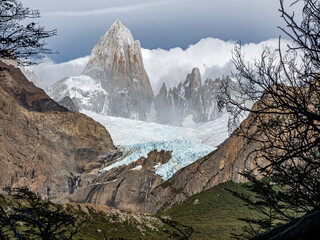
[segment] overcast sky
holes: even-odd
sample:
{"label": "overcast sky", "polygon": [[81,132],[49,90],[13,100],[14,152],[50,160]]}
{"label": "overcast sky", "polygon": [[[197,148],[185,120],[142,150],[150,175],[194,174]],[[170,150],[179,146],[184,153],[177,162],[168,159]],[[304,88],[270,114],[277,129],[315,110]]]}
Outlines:
{"label": "overcast sky", "polygon": [[200,39],[208,37],[217,38],[225,41],[232,40],[244,43],[257,43],[272,38],[277,38],[281,32],[276,27],[281,24],[280,15],[278,11],[278,0],[144,0],[56,0],[52,1],[36,0],[22,0],[24,5],[34,9],[39,9],[42,16],[38,21],[48,29],[57,28],[58,36],[48,40],[49,47],[61,53],[50,57],[56,62],[63,62],[88,55],[95,44],[117,18],[130,29],[135,39],[140,40],[143,48],[150,49],[160,48],[167,49],[178,47],[185,49],[191,44],[197,43]]}
{"label": "overcast sky", "polygon": [[[280,0],[140,0],[56,0],[52,1],[36,0],[22,0],[23,4],[33,9],[39,9],[42,16],[38,21],[48,29],[57,29],[59,35],[48,40],[48,47],[61,53],[45,59],[43,64],[31,67],[42,81],[40,87],[49,86],[62,78],[81,74],[88,60],[91,50],[98,41],[107,31],[112,23],[118,19],[130,29],[135,39],[141,42],[144,65],[149,76],[155,95],[164,81],[169,88],[175,86],[184,81],[187,74],[191,72],[193,67],[199,67],[203,79],[220,77],[228,75],[234,70],[230,58],[235,42],[239,41],[244,45],[243,49],[250,60],[259,56],[263,46],[269,45],[276,49],[278,45],[278,36],[283,33],[276,26],[283,26],[278,9]],[[295,0],[286,0],[285,3],[288,5]],[[296,16],[299,17],[299,12],[295,4]],[[291,7],[289,12],[295,10]]]}

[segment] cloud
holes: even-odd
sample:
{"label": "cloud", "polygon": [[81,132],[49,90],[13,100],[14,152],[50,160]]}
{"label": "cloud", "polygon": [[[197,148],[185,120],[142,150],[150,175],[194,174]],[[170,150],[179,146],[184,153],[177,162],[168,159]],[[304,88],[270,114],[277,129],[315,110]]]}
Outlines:
{"label": "cloud", "polygon": [[[232,52],[236,43],[232,41],[225,41],[214,38],[205,38],[184,50],[178,47],[169,50],[159,49],[142,49],[142,54],[145,68],[147,72],[155,94],[158,93],[163,82],[169,87],[173,87],[184,81],[187,75],[195,67],[199,68],[203,81],[207,78],[216,78],[228,75],[235,69],[231,61]],[[87,56],[67,62],[58,64],[47,58],[44,63],[31,67],[40,79],[44,81],[45,85],[51,85],[56,81],[68,76],[80,75],[88,61],[89,56]],[[253,43],[243,45],[242,49],[245,59],[252,62],[255,59],[259,58],[264,46],[269,46],[274,49],[278,48],[278,39],[271,39],[257,44]],[[284,45],[289,43],[284,39],[282,43]]]}
{"label": "cloud", "polygon": [[186,49],[190,43],[195,43],[204,37],[213,37],[225,40],[240,40],[244,42],[259,42],[279,35],[280,31],[276,26],[281,25],[281,19],[278,10],[279,5],[278,1],[253,0],[200,0],[196,1],[188,0],[150,0],[146,1],[140,0],[95,0],[91,1],[65,0],[46,1],[40,0],[23,0],[24,5],[34,9],[39,9],[42,16],[38,21],[48,29],[58,29],[58,35],[48,40],[48,47],[61,53],[50,57],[59,62],[64,62],[82,56],[90,54],[91,48],[113,22],[118,19],[129,27],[135,39],[139,39],[145,48],[152,49],[159,47],[167,50],[176,46]]}
{"label": "cloud", "polygon": [[83,70],[89,59],[89,55],[84,57],[79,58],[66,62],[57,64],[49,58],[45,58],[42,64],[27,67],[28,70],[34,71],[41,83],[41,87],[46,87],[51,85],[57,81],[63,78],[70,76],[75,76],[80,75]]}
{"label": "cloud", "polygon": [[[184,81],[188,73],[190,73],[194,67],[199,68],[203,81],[207,78],[215,79],[216,78],[228,75],[235,70],[231,61],[232,51],[234,48],[236,43],[232,41],[224,41],[214,38],[201,39],[198,43],[189,46],[186,50],[179,48],[174,48],[169,50],[157,49],[150,50],[148,49],[142,49],[143,58],[145,67],[148,74],[155,94],[157,94],[163,82],[166,82],[167,87],[173,87]],[[243,45],[242,50],[246,60],[251,62],[261,54],[264,46],[269,46],[273,49],[278,48],[278,39],[272,39],[256,44],[252,43]],[[284,40],[282,44],[286,44],[288,42]]]}
{"label": "cloud", "polygon": [[174,2],[180,2],[181,0],[170,1],[168,0],[167,1],[163,1],[144,3],[140,3],[132,5],[116,6],[112,7],[108,7],[100,9],[83,10],[77,11],[60,11],[46,12],[42,15],[47,16],[67,16],[72,17],[91,16],[95,16],[103,14],[109,14],[120,13],[131,12],[151,7],[155,7],[163,5],[170,4]]}

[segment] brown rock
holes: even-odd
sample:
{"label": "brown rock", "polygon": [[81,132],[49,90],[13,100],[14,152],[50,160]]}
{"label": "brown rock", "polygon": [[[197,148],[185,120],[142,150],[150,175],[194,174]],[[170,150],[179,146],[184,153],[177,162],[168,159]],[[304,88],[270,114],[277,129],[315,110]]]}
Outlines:
{"label": "brown rock", "polygon": [[100,204],[105,204],[109,206],[128,211],[141,212],[146,213],[153,212],[153,209],[149,209],[149,195],[153,190],[156,187],[164,182],[161,177],[155,174],[155,167],[158,163],[165,164],[171,157],[171,153],[163,151],[159,152],[155,150],[148,154],[147,158],[143,157],[127,166],[122,166],[111,170],[102,174],[91,184],[84,188],[82,188],[73,194],[71,200],[78,202]]}
{"label": "brown rock", "polygon": [[[155,188],[149,195],[148,206],[150,213],[156,213],[157,211],[169,208],[174,205],[183,201],[189,196],[210,188],[220,183],[232,180],[235,182],[244,182],[246,179],[238,172],[240,172],[246,169],[252,169],[255,165],[255,161],[253,160],[253,156],[248,157],[249,153],[258,148],[257,142],[251,142],[236,133],[229,138],[215,151],[202,158],[190,165],[180,170],[176,173],[169,180]],[[257,129],[251,114],[241,125],[240,127],[250,128],[250,132],[254,133]]]}
{"label": "brown rock", "polygon": [[44,197],[54,198],[64,193],[72,192],[74,188],[73,184],[77,176],[81,174],[88,164],[95,162],[103,163],[105,158],[116,151],[110,136],[104,127],[90,118],[82,114],[69,111],[49,98],[44,91],[38,88],[26,79],[19,69],[0,62],[0,180],[0,191],[5,187],[16,187],[27,186]]}

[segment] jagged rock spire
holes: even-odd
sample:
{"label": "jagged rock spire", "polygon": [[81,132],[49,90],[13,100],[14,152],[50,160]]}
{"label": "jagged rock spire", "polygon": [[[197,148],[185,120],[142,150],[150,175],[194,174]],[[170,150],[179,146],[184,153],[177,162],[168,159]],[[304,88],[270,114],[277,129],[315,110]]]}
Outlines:
{"label": "jagged rock spire", "polygon": [[130,30],[118,20],[113,23],[108,31],[99,41],[95,46],[92,51],[89,61],[82,74],[89,76],[94,79],[101,82],[101,86],[108,94],[106,98],[105,106],[103,112],[104,114],[129,118],[136,118],[142,120],[147,120],[154,97],[154,96],[148,76],[144,68],[141,51],[140,42],[134,40]]}
{"label": "jagged rock spire", "polygon": [[221,113],[219,111],[216,98],[220,80],[211,81],[211,79],[207,79],[204,85],[202,85],[200,72],[198,68],[193,68],[191,73],[187,75],[186,79],[182,85],[181,81],[178,86],[167,91],[165,84],[163,84],[161,89],[155,100],[155,104],[158,122],[167,124],[180,125],[186,116],[191,115],[194,122],[204,122],[211,121],[219,117]]}

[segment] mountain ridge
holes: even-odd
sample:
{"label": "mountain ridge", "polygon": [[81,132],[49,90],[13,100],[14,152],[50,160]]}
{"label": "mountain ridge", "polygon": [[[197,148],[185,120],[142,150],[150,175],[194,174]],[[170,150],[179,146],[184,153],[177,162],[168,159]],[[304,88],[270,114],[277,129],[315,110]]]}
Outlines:
{"label": "mountain ridge", "polygon": [[216,93],[219,86],[219,81],[208,79],[202,84],[200,72],[198,68],[193,68],[191,73],[176,87],[167,90],[165,83],[155,97],[149,79],[143,64],[140,42],[134,39],[129,29],[118,20],[113,23],[109,29],[101,38],[92,50],[89,61],[80,76],[75,76],[63,79],[52,85],[48,92],[51,97],[58,101],[67,96],[79,103],[80,107],[104,115],[127,118],[173,125],[181,126],[187,115],[193,115],[193,121],[197,123],[211,121],[221,116],[217,106]]}
{"label": "mountain ridge", "polygon": [[109,134],[103,126],[84,114],[72,112],[52,100],[43,90],[36,87],[33,83],[29,82],[19,69],[0,62],[1,69],[0,74],[0,193],[5,188],[10,188],[27,186],[44,198],[54,199],[64,194],[69,194],[74,191],[76,179],[82,174],[89,164],[102,164],[110,156],[118,152]]}

